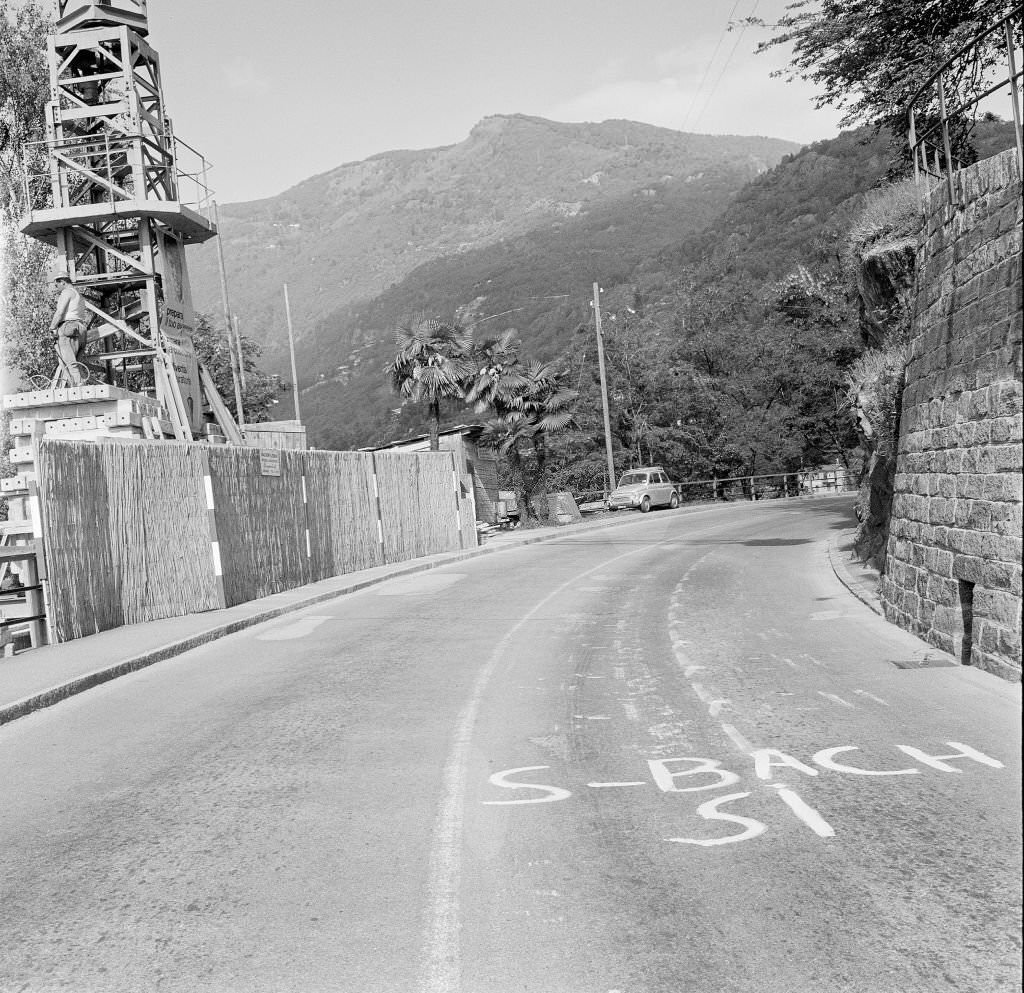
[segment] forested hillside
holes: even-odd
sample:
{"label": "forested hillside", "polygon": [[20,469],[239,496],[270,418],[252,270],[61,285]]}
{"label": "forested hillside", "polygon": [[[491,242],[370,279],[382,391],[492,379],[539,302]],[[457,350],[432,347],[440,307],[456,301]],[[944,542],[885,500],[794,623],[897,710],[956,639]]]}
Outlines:
{"label": "forested hillside", "polygon": [[[683,235],[675,225],[681,205],[664,186],[590,212],[587,217],[421,266],[370,304],[338,311],[319,330],[351,328],[334,339],[325,333],[319,382],[303,391],[304,412],[321,444],[343,447],[368,445],[425,429],[422,409],[400,405],[380,372],[394,348],[379,330],[430,315],[458,319],[480,338],[517,328],[525,354],[558,360],[581,395],[575,428],[555,444],[557,477],[577,490],[600,486],[604,462],[590,302],[592,281],[601,281],[615,444],[621,464],[658,461],[680,478],[774,471],[846,458],[857,442],[846,400],[845,373],[862,346],[844,260],[850,228],[864,204],[866,192],[884,182],[891,157],[887,138],[864,130],[805,148],[742,187],[717,213],[694,211],[689,221],[701,227]],[[987,154],[1013,140],[1006,125],[989,122],[979,126],[978,153]],[[448,422],[474,419],[464,405],[449,403]]]}
{"label": "forested hillside", "polygon": [[[844,239],[861,195],[884,178],[887,164],[887,139],[853,132],[802,150],[728,195],[730,176],[720,173],[687,185],[709,195],[683,201],[672,184],[654,185],[624,201],[613,202],[560,225],[424,265],[368,305],[338,311],[319,326],[321,383],[303,393],[304,412],[323,444],[341,447],[370,444],[422,426],[415,411],[394,416],[398,404],[377,371],[389,356],[390,341],[380,342],[380,330],[423,316],[457,317],[468,325],[492,315],[505,315],[477,325],[478,336],[514,326],[520,333],[525,351],[546,359],[564,353],[568,362],[588,341],[577,329],[591,325],[591,283],[601,282],[609,310],[608,334],[613,337],[616,313],[640,297],[648,320],[670,328],[709,294],[718,297],[725,282],[732,286],[733,303],[761,301],[769,283],[783,279],[800,265],[825,270],[835,282]],[[688,211],[686,228],[678,220],[683,209]]]}
{"label": "forested hillside", "polygon": [[[608,204],[631,203],[664,190],[661,211],[674,209],[676,233],[692,231],[747,180],[767,170],[797,145],[772,138],[688,134],[627,121],[572,125],[517,114],[484,118],[462,143],[437,149],[388,152],[334,169],[267,200],[221,206],[220,222],[232,304],[246,333],[265,347],[265,360],[283,373],[287,365],[282,283],[288,283],[304,378],[322,367],[321,350],[360,336],[340,310],[376,298],[423,264],[439,259],[452,259],[535,232],[558,231],[562,226],[588,222]],[[195,301],[201,311],[220,313],[220,287],[215,247],[207,244],[189,253]],[[599,215],[592,222],[606,227]]]}

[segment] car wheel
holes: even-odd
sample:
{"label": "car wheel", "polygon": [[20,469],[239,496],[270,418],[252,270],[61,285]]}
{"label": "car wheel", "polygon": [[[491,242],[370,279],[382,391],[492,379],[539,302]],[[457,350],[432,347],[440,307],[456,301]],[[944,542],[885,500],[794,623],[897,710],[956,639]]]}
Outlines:
{"label": "car wheel", "polygon": [[670,499],[669,506],[672,509],[676,509],[679,505],[679,498],[677,494],[673,492]]}
{"label": "car wheel", "polygon": [[651,509],[651,502],[649,496],[644,496],[642,500],[639,508],[642,513],[648,513]]}

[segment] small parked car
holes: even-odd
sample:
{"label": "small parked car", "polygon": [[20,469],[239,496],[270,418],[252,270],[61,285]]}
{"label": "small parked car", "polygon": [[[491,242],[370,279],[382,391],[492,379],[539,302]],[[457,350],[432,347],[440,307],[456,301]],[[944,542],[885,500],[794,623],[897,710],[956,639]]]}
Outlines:
{"label": "small parked car", "polygon": [[608,498],[608,506],[610,510],[634,508],[646,513],[656,506],[664,506],[675,508],[679,505],[679,497],[675,487],[661,467],[653,466],[629,470],[621,478],[618,485]]}

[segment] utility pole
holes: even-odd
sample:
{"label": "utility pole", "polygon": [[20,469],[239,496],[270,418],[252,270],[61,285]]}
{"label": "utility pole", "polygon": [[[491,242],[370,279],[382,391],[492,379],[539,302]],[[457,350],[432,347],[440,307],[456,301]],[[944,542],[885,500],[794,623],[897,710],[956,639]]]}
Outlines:
{"label": "utility pole", "polygon": [[239,376],[243,393],[247,390],[247,385],[245,368],[244,363],[244,356],[239,328],[239,323],[237,314],[232,314],[235,347],[238,361]]}
{"label": "utility pole", "polygon": [[226,272],[220,231],[219,212],[216,202],[213,203],[215,225],[217,229],[217,235],[216,242],[225,330],[229,359],[233,382],[236,407],[236,415],[239,428],[244,428],[245,424],[239,375],[239,370],[241,363],[241,355],[236,356],[233,344],[232,330],[233,324],[229,303]]}
{"label": "utility pole", "polygon": [[594,307],[600,381],[602,400],[608,476],[609,484],[609,494],[616,486],[611,434],[603,346],[603,337],[599,296],[600,290],[598,283],[594,281],[593,286],[593,309]]}
{"label": "utility pole", "polygon": [[299,401],[299,389],[297,380],[297,376],[294,343],[294,338],[287,283],[283,286],[288,330],[293,388],[295,420],[297,424],[301,424],[301,419]]}

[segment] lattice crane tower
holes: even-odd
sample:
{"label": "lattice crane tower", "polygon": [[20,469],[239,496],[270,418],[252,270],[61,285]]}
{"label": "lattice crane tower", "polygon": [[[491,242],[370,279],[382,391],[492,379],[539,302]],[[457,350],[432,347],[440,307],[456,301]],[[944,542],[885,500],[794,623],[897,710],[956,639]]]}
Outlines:
{"label": "lattice crane tower", "polygon": [[[191,339],[195,321],[184,248],[216,236],[204,158],[175,137],[165,109],[158,53],[148,43],[147,0],[57,0],[58,20],[48,40],[50,87],[45,140],[27,151],[26,178],[29,211],[21,231],[54,246],[73,284],[83,294],[94,317],[88,340],[102,349],[88,358],[108,384],[155,396],[177,439],[190,441],[202,429],[204,393],[221,423],[226,412],[207,373],[198,367]],[[68,385],[67,371],[58,366],[52,386]]]}

